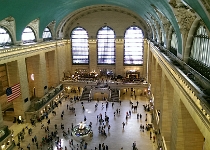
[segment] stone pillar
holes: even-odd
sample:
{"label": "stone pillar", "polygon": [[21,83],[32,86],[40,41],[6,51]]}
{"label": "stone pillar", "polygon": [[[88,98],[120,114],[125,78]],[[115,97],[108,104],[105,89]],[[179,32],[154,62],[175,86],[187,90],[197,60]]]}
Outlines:
{"label": "stone pillar", "polygon": [[[26,59],[27,67],[28,78],[30,93],[31,91],[31,96],[39,97],[39,98],[43,96],[45,93],[44,85],[45,86],[47,86],[46,69],[45,53],[41,53],[40,55],[36,55],[28,58]],[[34,75],[34,79],[32,79],[31,75],[33,74]],[[46,90],[47,92],[47,89]]]}
{"label": "stone pillar", "polygon": [[34,80],[35,84],[36,94],[37,97],[41,97],[44,96],[45,92],[47,92],[48,87],[45,89],[44,87],[48,85],[47,82],[46,67],[45,53],[41,53],[38,57],[37,55],[36,64],[35,66],[34,64],[34,74],[35,78]]}
{"label": "stone pillar", "polygon": [[154,86],[152,85],[155,89],[153,93],[154,95],[154,101],[155,109],[158,110],[160,109],[162,102],[161,97],[162,99],[161,94],[161,89],[162,91],[161,86],[162,70],[158,63],[156,61],[155,71],[153,75],[154,77],[155,75],[155,83],[154,81],[155,85]]}
{"label": "stone pillar", "polygon": [[123,51],[124,47],[124,40],[122,39],[116,39],[116,56],[115,71],[115,75],[120,75],[124,76],[124,68],[123,64],[124,60],[124,52],[123,54],[124,50]]}
{"label": "stone pillar", "polygon": [[89,69],[90,73],[92,71],[97,71],[97,52],[96,47],[97,49],[96,43],[97,45],[96,40],[92,39],[90,40],[89,41],[89,67],[90,71]]}
{"label": "stone pillar", "polygon": [[150,74],[149,78],[150,76],[149,81],[151,84],[151,90],[153,94],[155,91],[155,82],[156,78],[155,73],[155,62],[156,64],[155,59],[153,56],[151,52],[149,53],[151,54],[150,57],[148,64],[149,62],[149,74]]}
{"label": "stone pillar", "polygon": [[[71,47],[72,49],[71,43],[72,45],[71,40],[69,40],[67,44],[66,42],[66,64],[69,64],[64,66],[66,66],[66,71],[70,71],[70,70],[75,71],[73,70],[72,69],[72,51]],[[73,72],[69,72],[71,73]]]}
{"label": "stone pillar", "polygon": [[204,140],[204,138],[188,111],[182,102],[178,95],[178,93],[175,93],[174,96],[173,115],[172,120],[173,120],[172,124],[171,147],[172,150],[204,150],[209,150],[209,144],[207,148],[203,148],[205,147]]}
{"label": "stone pillar", "polygon": [[60,82],[63,78],[64,77],[64,73],[68,72],[67,70],[67,66],[68,66],[72,63],[67,62],[67,57],[69,60],[70,54],[69,54],[71,51],[67,45],[69,45],[69,42],[67,41],[62,41],[62,43],[58,46],[57,47],[56,51],[57,55],[55,56],[57,56],[58,64],[58,72],[59,80]]}
{"label": "stone pillar", "polygon": [[[171,133],[172,119],[173,100],[174,96],[174,89],[173,87],[167,78],[163,73],[162,76],[162,86],[161,91],[159,95],[162,95],[161,100],[162,98],[162,107],[160,109],[160,126],[159,124],[161,135],[164,136],[165,141],[167,146],[167,149],[170,150]],[[178,96],[177,94],[176,96]]]}
{"label": "stone pillar", "polygon": [[52,51],[45,53],[46,62],[46,66],[48,81],[48,85],[49,89],[51,87],[56,87],[58,85],[59,81],[58,74],[57,59],[55,51]]}
{"label": "stone pillar", "polygon": [[0,128],[4,125],[3,122],[3,118],[1,104],[0,106]]}
{"label": "stone pillar", "polygon": [[[20,83],[21,89],[21,95],[13,101],[14,112],[15,116],[20,116],[25,117],[25,111],[29,109],[31,102],[30,103],[29,90],[27,74],[25,59],[26,58],[21,58],[16,61],[15,61],[8,63],[7,64],[8,75],[9,85],[12,86],[18,83]],[[25,103],[24,101],[27,97],[28,99],[29,100]]]}
{"label": "stone pillar", "polygon": [[149,41],[146,39],[144,39],[144,45],[143,60],[143,71],[141,75],[141,77],[143,77],[147,79],[148,81],[147,75],[148,77],[148,61],[149,47]]}

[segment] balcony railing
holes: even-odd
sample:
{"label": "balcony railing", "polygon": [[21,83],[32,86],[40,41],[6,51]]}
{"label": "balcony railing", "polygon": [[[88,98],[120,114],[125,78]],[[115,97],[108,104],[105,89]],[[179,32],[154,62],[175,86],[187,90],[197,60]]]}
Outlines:
{"label": "balcony railing", "polygon": [[41,108],[50,101],[58,94],[63,90],[63,85],[61,84],[59,85],[49,92],[44,96],[40,99],[34,103],[34,107],[35,111],[39,110]]}
{"label": "balcony railing", "polygon": [[[210,116],[209,106],[206,105],[209,103],[205,103],[205,101],[203,97],[203,95],[205,95],[196,84],[195,84],[190,80],[186,74],[175,65],[174,64],[172,60],[162,53],[160,52],[158,48],[152,45],[153,49],[153,50],[151,49],[158,58],[159,61],[171,76],[176,81],[178,87],[183,91],[183,95],[185,96],[188,101],[189,104],[194,110],[207,128],[209,131],[210,129]],[[205,106],[207,107],[202,107]]]}

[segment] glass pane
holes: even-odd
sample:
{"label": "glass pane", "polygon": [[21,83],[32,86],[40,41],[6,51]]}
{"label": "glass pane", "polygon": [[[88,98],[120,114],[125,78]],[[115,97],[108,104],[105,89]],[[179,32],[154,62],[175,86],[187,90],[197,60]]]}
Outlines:
{"label": "glass pane", "polygon": [[26,27],[23,32],[22,35],[22,39],[23,43],[31,43],[35,42],[35,38],[36,40],[35,35],[32,29],[28,27]]}
{"label": "glass pane", "polygon": [[48,27],[46,27],[43,32],[43,33],[42,37],[44,41],[48,40],[52,40],[52,34]]}
{"label": "glass pane", "polygon": [[89,64],[89,54],[88,39],[88,35],[86,30],[81,27],[78,27],[74,29],[71,34],[72,48],[72,54],[73,64]]}
{"label": "glass pane", "polygon": [[97,58],[98,64],[115,64],[115,34],[113,30],[109,27],[107,26],[105,26],[101,28],[98,32],[97,36],[98,56],[98,60]]}
{"label": "glass pane", "polygon": [[128,28],[125,33],[124,42],[124,64],[127,65],[139,65],[143,64],[143,39],[144,37],[142,31],[139,27],[135,26],[131,26],[133,27]]}
{"label": "glass pane", "polygon": [[4,46],[2,47],[7,46],[11,45],[12,42],[9,32],[5,29],[1,27],[0,28],[0,46]]}
{"label": "glass pane", "polygon": [[210,40],[208,36],[208,34],[204,26],[200,26],[197,30],[195,35],[194,36],[193,43],[191,49],[190,57],[199,61],[204,64],[208,66],[210,66],[210,57],[209,59],[210,53]]}

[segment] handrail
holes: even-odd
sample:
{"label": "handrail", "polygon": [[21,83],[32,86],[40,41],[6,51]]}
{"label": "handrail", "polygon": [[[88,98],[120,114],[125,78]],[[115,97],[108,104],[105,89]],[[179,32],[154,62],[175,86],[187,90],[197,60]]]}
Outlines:
{"label": "handrail", "polygon": [[[172,64],[166,59],[163,56],[157,49],[154,45],[150,45],[154,48],[150,50],[154,53],[155,53],[155,56],[157,56],[159,60],[159,61],[162,65],[167,71],[170,75],[175,81],[179,81],[180,82],[176,82],[177,86],[181,89],[182,89],[183,93],[186,97],[191,106],[192,106],[202,121],[209,131],[210,131],[210,123],[208,119],[203,113],[201,109],[202,109],[202,105],[201,107],[200,103],[191,100],[198,98],[196,99],[200,99],[196,96],[195,97],[194,90],[193,92],[191,86],[189,86],[190,84],[183,76],[178,70],[177,72],[177,68],[175,68],[173,64]],[[201,99],[200,102],[202,103]]]}
{"label": "handrail", "polygon": [[36,111],[40,109],[41,108],[51,100],[59,93],[63,90],[63,85],[61,84],[59,85],[54,89],[50,91],[45,95],[33,104],[35,105],[33,106],[28,110],[31,111],[33,107],[35,110]]}

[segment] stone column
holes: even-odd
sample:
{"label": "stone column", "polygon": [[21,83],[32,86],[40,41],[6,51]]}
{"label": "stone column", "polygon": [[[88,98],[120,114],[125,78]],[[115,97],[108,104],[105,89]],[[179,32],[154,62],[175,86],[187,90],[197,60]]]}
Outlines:
{"label": "stone column", "polygon": [[90,73],[92,71],[97,71],[97,52],[96,48],[97,48],[96,44],[97,44],[95,39],[91,39],[90,41],[89,39],[89,67],[90,71],[89,69]]}
{"label": "stone column", "polygon": [[35,66],[34,64],[34,73],[35,79],[34,79],[36,91],[36,95],[37,97],[41,97],[44,96],[45,92],[47,92],[48,86],[45,90],[44,87],[48,85],[47,82],[46,67],[45,53],[41,53],[38,57],[37,55],[36,64]]}
{"label": "stone column", "polygon": [[58,85],[59,81],[58,74],[57,59],[55,51],[49,51],[51,52],[47,52],[45,55],[46,59],[46,65],[48,81],[48,85],[49,89],[51,87],[56,87]]}
{"label": "stone column", "polygon": [[123,64],[124,60],[124,49],[123,51],[124,47],[124,40],[122,39],[116,39],[116,56],[115,71],[115,75],[120,75],[124,76],[124,68]]}
{"label": "stone column", "polygon": [[62,43],[58,46],[57,47],[56,51],[57,55],[56,56],[58,61],[57,65],[58,63],[58,72],[59,80],[60,82],[63,78],[64,77],[64,73],[68,72],[67,70],[67,66],[68,66],[72,63],[67,62],[67,57],[69,60],[70,54],[69,54],[71,51],[67,45],[69,45],[69,42],[67,41],[62,41]]}
{"label": "stone column", "polygon": [[155,72],[153,73],[154,79],[155,77],[154,84],[155,82],[154,86],[152,85],[154,89],[153,93],[154,95],[154,101],[155,109],[158,110],[160,109],[162,102],[161,97],[162,99],[161,91],[161,89],[162,91],[161,86],[162,70],[158,63],[156,61]]}
{"label": "stone column", "polygon": [[0,106],[0,128],[4,125],[3,122],[3,118],[1,104]]}
{"label": "stone column", "polygon": [[209,150],[209,145],[206,149],[204,142],[204,138],[199,129],[194,121],[186,108],[177,94],[179,93],[175,93],[174,96],[173,116],[172,128],[172,132],[171,139],[172,139],[171,144],[171,149],[174,150],[203,150],[203,147],[205,147],[204,150]]}
{"label": "stone column", "polygon": [[151,54],[150,57],[148,64],[149,62],[149,74],[150,74],[149,78],[150,76],[149,81],[151,84],[151,90],[153,94],[155,91],[155,79],[156,81],[155,72],[155,62],[156,64],[155,59],[153,56],[151,52],[149,53]]}
{"label": "stone column", "polygon": [[[72,44],[70,39],[66,44],[66,64],[67,64],[69,65],[65,65],[66,69],[66,71],[71,71],[72,66],[72,51],[71,47],[72,49],[71,44]],[[74,71],[73,69],[72,71]],[[69,72],[71,73],[73,72]]]}
{"label": "stone column", "polygon": [[[15,61],[8,63],[7,64],[8,75],[9,85],[12,86],[18,83],[20,83],[21,89],[21,95],[17,98],[13,100],[13,102],[14,112],[15,116],[20,116],[25,117],[25,111],[29,109],[31,103],[30,101],[29,92],[29,88],[27,74],[25,59],[26,58],[21,58],[16,61]],[[27,97],[28,99],[29,100],[25,103],[24,101]]]}
{"label": "stone column", "polygon": [[146,39],[144,39],[144,45],[143,60],[143,71],[141,75],[141,77],[143,77],[147,79],[148,81],[147,75],[148,77],[148,62],[147,64],[148,60],[149,48],[149,41]]}
{"label": "stone column", "polygon": [[[164,136],[164,137],[168,150],[170,150],[171,133],[172,119],[173,100],[174,96],[174,89],[173,87],[167,78],[163,73],[162,76],[162,86],[161,90],[160,95],[162,95],[161,100],[162,98],[162,106],[160,110],[160,123],[159,128],[160,126],[161,135]],[[176,96],[178,96],[177,94]]]}

